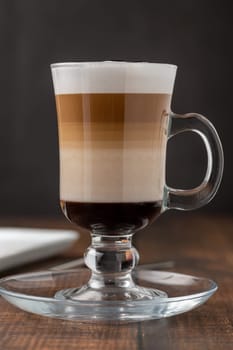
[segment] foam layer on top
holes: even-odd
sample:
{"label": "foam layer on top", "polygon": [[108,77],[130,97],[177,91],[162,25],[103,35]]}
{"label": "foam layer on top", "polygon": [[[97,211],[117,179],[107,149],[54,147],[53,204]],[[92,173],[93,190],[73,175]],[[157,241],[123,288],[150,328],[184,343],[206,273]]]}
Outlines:
{"label": "foam layer on top", "polygon": [[177,67],[175,65],[139,62],[127,62],[106,61],[102,62],[81,62],[59,63],[51,65],[55,94],[98,93],[161,93],[172,94]]}

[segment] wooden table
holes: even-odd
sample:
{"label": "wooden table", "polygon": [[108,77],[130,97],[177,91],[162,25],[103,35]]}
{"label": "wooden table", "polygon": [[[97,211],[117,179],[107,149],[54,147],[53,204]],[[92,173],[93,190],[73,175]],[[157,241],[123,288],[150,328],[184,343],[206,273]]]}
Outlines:
{"label": "wooden table", "polygon": [[[219,284],[219,290],[206,304],[188,313],[165,319],[127,324],[87,324],[46,318],[23,312],[12,306],[0,297],[0,350],[62,350],[80,349],[144,350],[156,349],[167,350],[173,349],[182,350],[221,350],[233,349],[233,218],[229,216],[207,215],[195,213],[165,213],[151,228],[135,235],[135,244],[140,251],[141,263],[171,260],[176,261],[183,271],[202,276],[212,277]],[[6,272],[8,274],[35,270],[53,266],[81,255],[83,251],[89,243],[89,236],[82,233],[81,238],[73,248],[58,257]],[[45,220],[7,219],[0,221],[2,225],[34,226],[67,228],[71,225],[63,220]]]}

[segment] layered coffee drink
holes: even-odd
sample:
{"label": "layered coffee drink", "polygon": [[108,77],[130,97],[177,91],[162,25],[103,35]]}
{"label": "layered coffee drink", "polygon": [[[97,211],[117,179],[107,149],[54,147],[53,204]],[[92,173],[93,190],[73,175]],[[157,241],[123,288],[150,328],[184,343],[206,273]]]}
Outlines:
{"label": "layered coffee drink", "polygon": [[62,67],[53,71],[58,119],[60,155],[60,195],[62,208],[69,219],[80,227],[103,234],[120,234],[122,230],[131,232],[144,227],[159,215],[162,209],[165,178],[165,162],[169,112],[172,89],[170,76],[166,78],[163,72],[154,76],[149,65],[141,67],[137,63],[129,68],[119,62],[103,62],[105,77],[101,68],[101,64],[91,63],[87,65],[70,65],[70,71],[62,73]]}

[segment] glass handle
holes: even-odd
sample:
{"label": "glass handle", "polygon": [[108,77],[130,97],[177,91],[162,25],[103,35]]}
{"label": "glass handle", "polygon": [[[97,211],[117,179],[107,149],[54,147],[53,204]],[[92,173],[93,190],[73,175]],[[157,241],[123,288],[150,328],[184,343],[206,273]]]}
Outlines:
{"label": "glass handle", "polygon": [[174,136],[182,132],[191,131],[197,133],[202,139],[205,145],[207,153],[207,170],[203,182],[198,186],[192,189],[185,190],[181,189],[175,189],[165,185],[165,189],[164,208],[167,209],[190,210],[201,207],[208,203],[215,195],[222,179],[224,160],[223,152],[221,142],[217,133],[214,127],[210,122],[210,121],[200,114],[190,113],[185,115],[171,114],[170,117],[171,126],[170,127],[169,139]]}

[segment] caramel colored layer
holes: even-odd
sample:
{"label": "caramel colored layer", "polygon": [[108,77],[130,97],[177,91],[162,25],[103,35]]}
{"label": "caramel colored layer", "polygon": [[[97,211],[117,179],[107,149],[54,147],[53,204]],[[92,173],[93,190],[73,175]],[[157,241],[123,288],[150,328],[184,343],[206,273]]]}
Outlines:
{"label": "caramel colored layer", "polygon": [[159,119],[167,112],[167,108],[170,104],[170,100],[171,96],[168,94],[124,94],[118,93],[114,94],[66,94],[56,95],[56,100],[59,122],[83,122],[88,123],[110,122],[115,123],[136,122],[151,122]]}

